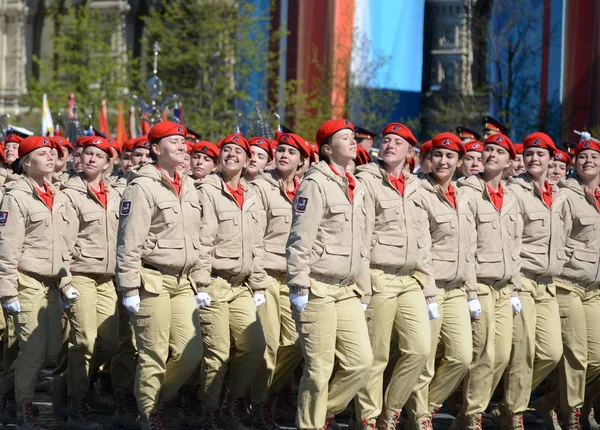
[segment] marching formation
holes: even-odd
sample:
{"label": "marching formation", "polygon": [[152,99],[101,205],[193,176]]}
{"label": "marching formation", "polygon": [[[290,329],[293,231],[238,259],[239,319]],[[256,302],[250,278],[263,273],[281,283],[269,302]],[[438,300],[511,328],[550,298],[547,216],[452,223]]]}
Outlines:
{"label": "marching formation", "polygon": [[370,156],[374,134],[344,119],[330,120],[319,126],[314,144],[293,133],[277,133],[277,139],[230,134],[216,144],[188,139],[185,126],[165,121],[153,126],[148,135],[127,141],[122,147],[102,136],[83,136],[74,144],[61,137],[7,135],[2,148],[0,223],[0,291],[4,373],[0,383],[0,423],[8,422],[15,407],[17,429],[39,429],[34,395],[43,367],[53,365],[52,407],[68,429],[102,429],[87,413],[99,403],[97,385],[111,386],[115,427],[165,430],[164,409],[180,401],[182,428],[276,430],[282,422],[274,407],[297,390],[291,409],[298,429],[340,429],[335,417],[348,412],[353,430],[394,430],[401,421],[406,429],[433,430],[433,418],[445,403],[455,415],[452,430],[482,430],[487,409],[504,429],[525,429],[525,413],[532,404],[548,429],[599,429],[593,407],[600,391],[600,143],[590,139],[579,141],[572,156],[559,150],[548,135],[536,131],[514,145],[501,122],[485,116],[483,137],[466,127],[443,133],[421,145],[405,125],[391,122],[382,131],[378,156]]}

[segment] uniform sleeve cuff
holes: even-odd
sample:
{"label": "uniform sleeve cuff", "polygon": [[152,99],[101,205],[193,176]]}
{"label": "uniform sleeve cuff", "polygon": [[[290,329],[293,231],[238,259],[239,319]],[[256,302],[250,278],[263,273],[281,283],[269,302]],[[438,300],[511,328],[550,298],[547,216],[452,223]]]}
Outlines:
{"label": "uniform sleeve cuff", "polygon": [[426,297],[426,302],[427,304],[436,303],[436,296],[428,296],[430,297]]}
{"label": "uniform sleeve cuff", "polygon": [[309,295],[310,289],[309,287],[305,287],[294,285],[290,285],[292,286],[289,286],[291,294],[292,293],[298,295]]}
{"label": "uniform sleeve cuff", "polygon": [[467,290],[467,296],[468,300],[478,299],[478,296],[476,291],[469,290],[468,292]]}
{"label": "uniform sleeve cuff", "polygon": [[370,302],[371,298],[371,294],[364,294],[361,299],[361,303],[364,304],[368,305]]}
{"label": "uniform sleeve cuff", "polygon": [[123,297],[126,297],[139,296],[139,289],[135,288],[133,289],[128,289],[123,292]]}
{"label": "uniform sleeve cuff", "polygon": [[18,296],[13,296],[9,297],[2,297],[0,300],[2,304],[7,304],[11,303],[18,302]]}

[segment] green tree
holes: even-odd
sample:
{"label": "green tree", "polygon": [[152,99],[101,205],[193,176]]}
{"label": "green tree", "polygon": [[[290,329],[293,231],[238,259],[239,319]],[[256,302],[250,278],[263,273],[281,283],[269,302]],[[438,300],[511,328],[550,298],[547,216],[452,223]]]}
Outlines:
{"label": "green tree", "polygon": [[161,48],[158,70],[166,94],[176,93],[184,107],[184,123],[202,134],[203,138],[215,140],[235,130],[236,114],[240,104],[250,100],[246,85],[254,74],[267,71],[269,56],[269,37],[262,37],[252,30],[259,27],[269,28],[269,16],[255,16],[252,5],[228,0],[172,0],[163,3],[146,18],[143,45],[148,58],[154,42],[158,42]]}
{"label": "green tree", "polygon": [[[132,62],[128,61],[125,52],[114,52],[113,47],[121,24],[119,15],[105,15],[85,2],[77,6],[65,6],[63,2],[58,2],[49,12],[54,23],[53,46],[53,54],[33,59],[37,72],[28,81],[28,91],[21,103],[39,109],[44,92],[48,95],[49,104],[54,111],[66,106],[69,93],[74,93],[80,110],[87,113],[94,112],[94,126],[98,124],[97,113],[103,99],[107,99],[107,106],[112,109],[116,109],[117,103],[123,100],[137,74]],[[113,114],[109,119],[114,123],[116,119]]]}

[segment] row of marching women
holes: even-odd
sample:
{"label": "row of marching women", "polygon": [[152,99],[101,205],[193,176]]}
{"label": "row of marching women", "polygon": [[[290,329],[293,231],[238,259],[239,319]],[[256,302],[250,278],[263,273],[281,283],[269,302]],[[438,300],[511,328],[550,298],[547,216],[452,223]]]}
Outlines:
{"label": "row of marching women", "polygon": [[[274,407],[297,389],[293,416],[298,429],[336,429],[349,409],[352,429],[394,430],[402,420],[405,428],[431,430],[437,411],[452,398],[456,407],[452,429],[482,429],[484,412],[493,407],[503,429],[524,429],[530,401],[549,429],[599,429],[592,407],[600,392],[600,143],[585,139],[576,146],[572,162],[545,133],[535,132],[516,145],[490,121],[484,142],[445,132],[420,146],[408,127],[394,122],[383,128],[377,161],[357,143],[355,126],[346,119],[326,121],[317,131],[314,145],[294,133],[279,134],[276,141],[261,137],[246,140],[240,133],[226,136],[218,144],[187,141],[185,126],[165,121],[153,126],[148,135],[127,141],[123,147],[99,136],[82,137],[73,145],[62,137],[10,137],[19,157],[5,166],[0,209],[0,298],[3,308],[4,374],[0,382],[0,422],[9,421],[14,407],[18,429],[39,429],[34,395],[43,367],[53,364],[52,397],[54,411],[69,429],[101,429],[88,412],[98,407],[98,381],[107,379],[114,398],[114,425],[123,428],[164,429],[169,423],[167,408],[181,407],[180,425],[187,428],[275,430],[281,427]],[[411,174],[418,158],[420,174]]]}

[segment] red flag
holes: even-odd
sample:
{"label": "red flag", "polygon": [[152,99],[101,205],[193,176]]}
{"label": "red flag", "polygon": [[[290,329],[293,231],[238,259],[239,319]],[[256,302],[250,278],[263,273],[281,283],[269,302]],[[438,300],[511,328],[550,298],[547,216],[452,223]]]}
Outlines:
{"label": "red flag", "polygon": [[122,147],[124,143],[127,139],[127,132],[123,115],[123,104],[122,102],[118,104],[117,132],[116,133],[116,141],[119,146]]}
{"label": "red flag", "polygon": [[100,122],[99,127],[99,131],[105,135],[106,137],[110,137],[107,116],[106,99],[102,99],[100,112],[100,116],[99,120]]}
{"label": "red flag", "polygon": [[163,109],[162,117],[162,121],[168,121],[168,108],[164,108],[166,109]]}

